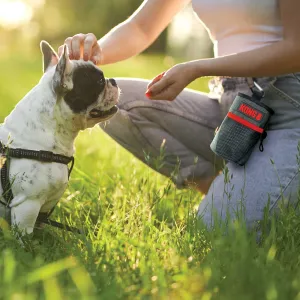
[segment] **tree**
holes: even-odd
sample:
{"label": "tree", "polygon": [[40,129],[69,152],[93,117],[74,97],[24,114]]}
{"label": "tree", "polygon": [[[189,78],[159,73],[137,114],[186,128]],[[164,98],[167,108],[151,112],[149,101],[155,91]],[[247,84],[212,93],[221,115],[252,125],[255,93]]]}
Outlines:
{"label": "tree", "polygon": [[[130,16],[139,6],[143,2],[140,0],[69,0],[46,0],[44,5],[37,11],[34,17],[34,21],[38,23],[40,28],[38,40],[43,39],[49,40],[52,43],[61,43],[66,38],[80,32],[85,33],[92,32],[99,38],[108,32],[112,28]],[[166,48],[166,30],[163,33],[148,51],[153,51],[164,52]]]}

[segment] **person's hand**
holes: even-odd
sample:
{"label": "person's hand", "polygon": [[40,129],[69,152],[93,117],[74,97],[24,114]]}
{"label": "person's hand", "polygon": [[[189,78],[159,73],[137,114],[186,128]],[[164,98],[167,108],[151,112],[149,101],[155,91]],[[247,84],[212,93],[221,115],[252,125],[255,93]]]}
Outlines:
{"label": "person's hand", "polygon": [[191,61],[187,63],[178,64],[173,67],[167,71],[162,73],[154,78],[148,86],[148,89],[145,94],[149,99],[154,100],[164,100],[173,101],[184,88],[196,78],[193,71],[193,65]]}
{"label": "person's hand", "polygon": [[[82,59],[86,61],[90,60],[91,61],[96,65],[100,64],[101,60],[101,50],[100,46],[97,41],[97,39],[95,35],[91,33],[87,33],[89,34],[77,34],[72,37],[68,37],[65,41],[64,44],[68,45],[69,51],[69,55],[70,59],[77,60]],[[60,56],[61,56],[63,49],[63,45],[61,45],[58,50],[59,57]]]}

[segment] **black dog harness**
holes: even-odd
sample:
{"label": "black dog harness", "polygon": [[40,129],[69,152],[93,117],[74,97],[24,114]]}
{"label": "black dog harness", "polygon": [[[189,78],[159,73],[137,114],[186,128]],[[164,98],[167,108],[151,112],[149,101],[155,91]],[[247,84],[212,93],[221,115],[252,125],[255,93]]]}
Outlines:
{"label": "black dog harness", "polygon": [[[68,180],[71,174],[74,164],[74,156],[70,157],[52,153],[54,152],[40,150],[40,151],[29,150],[25,149],[17,148],[13,149],[6,146],[0,141],[0,157],[3,159],[0,162],[0,166],[1,186],[2,184],[4,202],[0,200],[0,205],[5,205],[3,206],[8,207],[14,197],[12,192],[11,185],[9,178],[9,168],[10,158],[16,158],[20,159],[22,158],[40,161],[40,162],[53,163],[59,163],[67,165],[71,163],[71,167],[68,171]],[[48,213],[40,213],[37,219],[37,223],[42,223],[50,225],[70,231],[81,233],[78,229],[64,225],[55,221],[49,219],[55,207]]]}

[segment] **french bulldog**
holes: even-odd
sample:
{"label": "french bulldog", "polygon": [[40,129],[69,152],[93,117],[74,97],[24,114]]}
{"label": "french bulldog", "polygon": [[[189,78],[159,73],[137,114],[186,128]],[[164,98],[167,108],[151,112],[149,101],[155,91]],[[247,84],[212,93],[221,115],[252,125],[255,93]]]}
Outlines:
{"label": "french bulldog", "polygon": [[[120,95],[120,91],[114,79],[106,79],[101,69],[90,62],[70,60],[67,45],[64,46],[63,53],[60,59],[53,49],[45,40],[39,44],[43,55],[43,75],[37,85],[19,102],[0,127],[0,141],[10,148],[17,148],[50,151],[54,153],[70,157],[74,155],[74,142],[79,132],[109,119],[116,114],[118,109],[116,105]],[[68,168],[65,164],[44,162],[21,158],[11,158],[9,166],[9,176],[13,198],[10,204],[11,225],[16,226],[24,234],[32,234],[38,215],[44,212],[49,212],[57,203],[62,196],[68,184]],[[0,182],[0,200],[3,199],[3,188]]]}

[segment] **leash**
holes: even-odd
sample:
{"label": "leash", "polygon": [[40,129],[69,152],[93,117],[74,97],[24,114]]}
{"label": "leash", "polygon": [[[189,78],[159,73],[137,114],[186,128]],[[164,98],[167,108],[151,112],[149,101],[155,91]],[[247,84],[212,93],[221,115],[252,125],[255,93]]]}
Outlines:
{"label": "leash", "polygon": [[[9,178],[9,168],[10,158],[15,158],[22,159],[22,158],[40,161],[40,162],[53,163],[59,163],[67,165],[72,164],[68,170],[68,179],[69,179],[74,166],[75,160],[73,156],[71,157],[53,153],[54,152],[39,150],[41,151],[30,150],[18,148],[10,148],[6,146],[0,141],[0,153],[4,160],[0,171],[1,183],[3,191],[3,197],[5,202],[0,200],[0,204],[5,205],[3,206],[8,207],[14,197],[12,192],[11,185]],[[48,219],[54,210],[55,206],[49,213],[40,213],[37,219],[37,222],[47,224],[52,226],[72,232],[82,233],[79,229],[65,225],[55,221]]]}
{"label": "leash", "polygon": [[37,223],[38,222],[49,225],[53,227],[59,228],[60,229],[64,229],[68,231],[73,233],[82,234],[83,232],[79,229],[75,227],[73,227],[60,223],[56,221],[52,220],[49,219],[49,215],[52,213],[48,214],[49,213],[40,213],[37,219]]}

